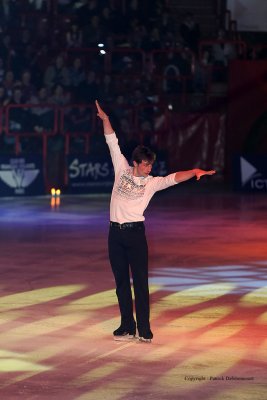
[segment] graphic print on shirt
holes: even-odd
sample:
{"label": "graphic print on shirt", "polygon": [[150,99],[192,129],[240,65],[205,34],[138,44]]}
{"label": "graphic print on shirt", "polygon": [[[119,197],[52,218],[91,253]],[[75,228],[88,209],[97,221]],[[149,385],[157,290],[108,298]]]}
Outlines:
{"label": "graphic print on shirt", "polygon": [[116,188],[115,189],[115,193],[119,196],[129,200],[134,200],[143,197],[145,192],[145,186],[147,185],[138,185],[138,184],[134,182],[132,173],[131,169],[126,169],[128,170],[123,171],[118,184]]}

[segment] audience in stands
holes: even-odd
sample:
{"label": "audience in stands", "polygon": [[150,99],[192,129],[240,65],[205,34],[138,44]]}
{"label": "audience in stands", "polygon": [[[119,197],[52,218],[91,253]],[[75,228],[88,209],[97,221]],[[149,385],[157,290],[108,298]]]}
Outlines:
{"label": "audience in stands", "polygon": [[4,61],[2,57],[0,59],[0,85],[2,85],[4,78],[5,74],[5,70]]}
{"label": "audience in stands", "polygon": [[[133,0],[126,1],[106,0],[1,0],[0,5],[0,108],[10,103],[17,104],[31,103],[40,106],[31,109],[31,114],[34,118],[33,129],[38,133],[53,126],[53,113],[48,104],[62,106],[72,104],[93,104],[96,98],[108,104],[111,108],[114,125],[122,130],[131,141],[130,123],[131,115],[129,110],[133,106],[138,109],[138,122],[146,137],[155,126],[154,119],[161,120],[163,114],[157,115],[157,108],[162,96],[180,96],[185,88],[190,91],[206,93],[209,81],[209,68],[215,65],[221,71],[227,69],[229,60],[240,56],[223,29],[218,32],[218,42],[198,54],[201,30],[193,14],[187,13],[179,26],[163,0],[155,0],[152,7],[149,1]],[[83,120],[86,110],[77,108],[73,116],[71,124],[78,126],[88,126],[88,120]],[[103,43],[104,48],[98,48],[99,43]],[[218,80],[226,76],[215,76]],[[19,117],[23,114],[20,108]],[[14,128],[14,112],[12,118]],[[96,148],[100,143],[96,140]]]}
{"label": "audience in stands", "polygon": [[36,87],[32,82],[32,75],[30,70],[26,70],[22,72],[21,76],[20,85],[22,93],[22,96],[23,98],[26,103],[31,101],[31,98],[36,95],[36,91],[37,91]]}
{"label": "audience in stands", "polygon": [[37,95],[32,97],[30,103],[34,107],[31,107],[32,120],[32,124],[34,131],[41,134],[44,130],[52,132],[53,128],[54,120],[54,110],[50,105],[51,103],[49,95],[49,90],[44,86],[38,89]]}
{"label": "audience in stands", "polygon": [[83,47],[83,34],[81,30],[78,26],[77,24],[72,24],[66,34],[66,47],[70,49],[71,48],[79,48]]}
{"label": "audience in stands", "polygon": [[56,56],[56,57],[52,62],[46,69],[44,75],[44,79],[43,81],[46,87],[47,86],[50,90],[52,89],[58,84],[62,85],[64,87],[68,87],[70,83],[69,68],[66,66],[64,57],[63,53]]}

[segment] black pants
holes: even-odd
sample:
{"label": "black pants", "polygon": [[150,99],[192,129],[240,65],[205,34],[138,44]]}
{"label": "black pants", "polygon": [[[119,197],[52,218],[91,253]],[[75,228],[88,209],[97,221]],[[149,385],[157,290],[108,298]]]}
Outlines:
{"label": "black pants", "polygon": [[133,304],[130,280],[130,274],[129,267],[130,265],[132,275],[135,298],[135,307],[138,331],[141,336],[150,330],[149,315],[149,299],[148,276],[148,249],[144,224],[138,223],[136,227],[121,229],[115,226],[110,226],[109,235],[109,257],[116,284],[116,290],[121,316],[121,323],[125,328],[132,327],[135,322],[133,314]]}

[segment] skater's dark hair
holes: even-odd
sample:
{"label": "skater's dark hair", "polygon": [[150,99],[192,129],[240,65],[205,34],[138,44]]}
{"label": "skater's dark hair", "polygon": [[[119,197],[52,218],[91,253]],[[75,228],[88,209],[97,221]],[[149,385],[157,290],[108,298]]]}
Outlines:
{"label": "skater's dark hair", "polygon": [[145,161],[149,161],[147,162],[152,163],[154,162],[156,158],[156,154],[149,148],[145,146],[141,145],[138,145],[133,151],[132,156],[132,160],[139,164],[144,160]]}

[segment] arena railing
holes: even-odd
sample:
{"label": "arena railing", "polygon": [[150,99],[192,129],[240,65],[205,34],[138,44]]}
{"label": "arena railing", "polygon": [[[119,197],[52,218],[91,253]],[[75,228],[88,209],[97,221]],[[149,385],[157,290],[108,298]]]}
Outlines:
{"label": "arena railing", "polygon": [[[41,138],[42,148],[39,149],[43,159],[45,187],[49,188],[51,176],[48,176],[48,163],[49,159],[48,148],[48,139],[58,134],[63,138],[64,147],[56,150],[56,151],[65,156],[63,177],[65,186],[67,183],[67,167],[66,158],[69,154],[73,154],[73,145],[70,140],[83,139],[81,154],[94,154],[95,150],[93,139],[100,135],[103,140],[103,128],[100,120],[97,119],[95,106],[87,104],[72,104],[62,107],[49,104],[38,105],[34,104],[23,104],[17,105],[11,104],[7,106],[4,114],[6,118],[5,123],[5,128],[7,136],[15,138],[14,153],[17,155],[23,154],[22,142],[22,138]],[[170,124],[172,112],[171,104],[157,102],[148,104],[132,106],[122,106],[118,108],[117,104],[107,105],[105,109],[111,117],[112,124],[117,133],[125,140],[134,140],[141,143],[148,143],[161,149],[166,148],[166,134],[170,128]],[[35,116],[29,111],[43,108],[52,111],[53,118],[50,118],[50,125],[43,126],[36,124]],[[57,170],[57,166],[50,166],[50,170]],[[117,111],[125,113],[123,115],[116,115]],[[103,141],[104,151],[106,147]],[[34,150],[38,150],[35,146]],[[62,164],[60,166],[62,172]]]}

